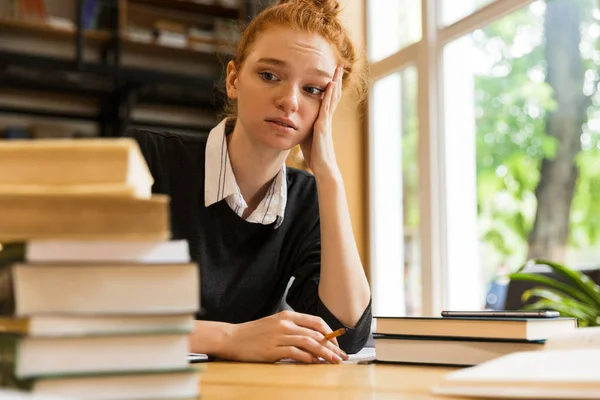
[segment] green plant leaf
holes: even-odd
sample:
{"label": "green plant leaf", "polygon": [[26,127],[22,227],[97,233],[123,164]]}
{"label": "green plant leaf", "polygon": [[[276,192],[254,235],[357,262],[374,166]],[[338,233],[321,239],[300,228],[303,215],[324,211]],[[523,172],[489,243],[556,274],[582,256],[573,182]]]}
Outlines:
{"label": "green plant leaf", "polygon": [[537,264],[546,265],[565,277],[571,281],[576,288],[577,288],[593,299],[599,309],[600,307],[600,287],[582,272],[572,270],[560,264],[546,260],[537,259],[533,261]]}
{"label": "green plant leaf", "polygon": [[580,310],[582,312],[587,315],[587,319],[594,320],[599,316],[600,309],[595,308],[569,297],[562,292],[553,289],[543,288],[534,288],[524,292],[522,296],[523,301],[527,301],[533,296],[542,298],[554,303],[563,305],[572,309]]}
{"label": "green plant leaf", "polygon": [[510,279],[518,280],[529,281],[540,283],[564,292],[572,297],[590,305],[595,306],[594,300],[588,296],[584,293],[578,291],[569,285],[552,278],[543,275],[532,273],[516,272],[509,275]]}
{"label": "green plant leaf", "polygon": [[572,309],[561,304],[557,304],[545,299],[542,299],[530,305],[523,307],[524,310],[548,310],[548,309],[557,311],[564,317],[571,317],[577,319],[580,327],[587,326],[593,326],[597,325],[597,320],[591,320],[583,313],[579,310],[575,309]]}

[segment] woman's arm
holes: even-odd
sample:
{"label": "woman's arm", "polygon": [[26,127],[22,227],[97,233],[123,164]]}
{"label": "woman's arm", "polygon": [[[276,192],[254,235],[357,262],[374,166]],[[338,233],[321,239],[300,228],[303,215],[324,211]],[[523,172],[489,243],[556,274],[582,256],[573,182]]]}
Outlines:
{"label": "woman's arm", "polygon": [[319,296],[328,309],[346,326],[353,328],[364,312],[370,300],[370,290],[360,258],[353,233],[343,182],[340,174],[334,172],[328,175],[324,174],[316,177],[319,202],[321,239],[321,267],[319,289]]}
{"label": "woman's arm", "polygon": [[302,150],[306,160],[316,178],[319,203],[321,238],[321,264],[319,290],[319,296],[323,303],[338,320],[350,328],[355,325],[369,304],[370,298],[370,288],[358,252],[352,228],[343,181],[335,157],[332,132],[332,116],[342,95],[342,81],[343,71],[339,66],[335,72],[333,79],[329,84],[322,100],[319,115],[314,125],[313,133],[302,145]]}

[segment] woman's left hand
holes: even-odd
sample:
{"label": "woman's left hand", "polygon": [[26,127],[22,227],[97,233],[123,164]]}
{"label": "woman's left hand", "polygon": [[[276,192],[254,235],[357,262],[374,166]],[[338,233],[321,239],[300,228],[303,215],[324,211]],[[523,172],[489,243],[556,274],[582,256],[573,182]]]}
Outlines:
{"label": "woman's left hand", "polygon": [[322,100],[318,116],[313,126],[313,132],[301,145],[302,153],[307,164],[315,176],[334,171],[337,167],[334,149],[332,133],[332,123],[333,115],[342,96],[342,84],[343,68],[338,66],[335,71],[333,79],[328,85]]}

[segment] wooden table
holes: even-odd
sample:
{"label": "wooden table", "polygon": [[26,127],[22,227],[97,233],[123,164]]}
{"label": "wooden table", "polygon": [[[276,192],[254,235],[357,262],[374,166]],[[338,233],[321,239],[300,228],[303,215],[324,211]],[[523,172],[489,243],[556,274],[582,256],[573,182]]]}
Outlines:
{"label": "wooden table", "polygon": [[331,365],[327,364],[315,365],[284,364],[280,365],[244,363],[214,362],[195,365],[202,369],[200,381],[201,400],[228,399],[271,399],[292,400],[299,399],[305,400],[403,399],[451,399],[447,397],[436,397],[430,393],[430,388],[440,381],[442,376],[456,368],[375,364],[363,365],[349,364]]}

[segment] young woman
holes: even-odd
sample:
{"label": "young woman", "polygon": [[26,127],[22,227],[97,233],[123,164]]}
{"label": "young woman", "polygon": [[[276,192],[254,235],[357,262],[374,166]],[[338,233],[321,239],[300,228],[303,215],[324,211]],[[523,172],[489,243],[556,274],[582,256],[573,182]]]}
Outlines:
{"label": "young woman", "polygon": [[[362,78],[356,67],[358,60],[349,37],[337,18],[339,7],[337,1],[283,0],[259,14],[242,34],[236,58],[227,65],[226,90],[235,112],[211,131],[207,139],[185,137],[173,134],[142,132],[135,133],[155,180],[153,191],[171,196],[171,223],[173,238],[188,239],[192,258],[200,267],[202,309],[191,338],[191,351],[239,361],[275,362],[286,357],[308,363],[317,362],[319,357],[336,364],[362,348],[369,335],[371,322],[370,291],[353,235],[342,178],[335,157],[332,136],[332,116],[345,86]],[[290,149],[299,144],[313,174],[285,167],[285,161]],[[294,311],[275,312],[292,277],[285,301]],[[325,340],[324,335],[344,326],[349,330],[337,339]]]}

